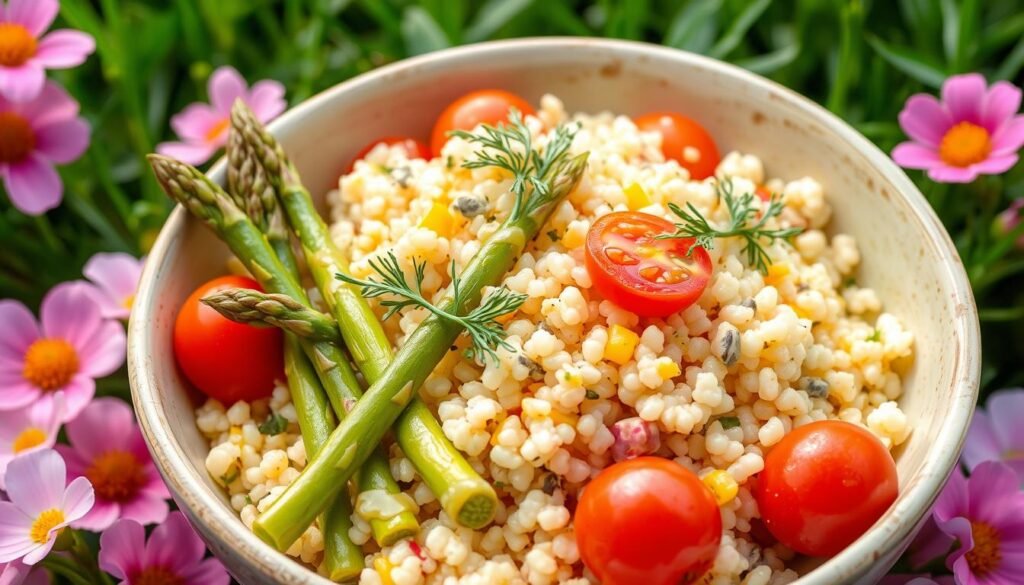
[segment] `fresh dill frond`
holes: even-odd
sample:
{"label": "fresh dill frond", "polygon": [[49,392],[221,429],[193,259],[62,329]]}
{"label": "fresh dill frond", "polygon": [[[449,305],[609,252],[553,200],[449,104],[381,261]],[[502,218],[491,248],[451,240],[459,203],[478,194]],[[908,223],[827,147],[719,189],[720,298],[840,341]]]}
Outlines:
{"label": "fresh dill frond", "polygon": [[766,207],[758,218],[759,207],[755,202],[755,195],[749,191],[737,197],[733,191],[732,181],[719,180],[716,187],[719,201],[724,201],[730,215],[729,225],[724,229],[715,228],[690,202],[683,208],[673,203],[669,204],[671,211],[681,219],[683,223],[676,223],[676,233],[659,236],[659,239],[680,238],[694,238],[690,251],[697,247],[712,249],[716,238],[740,237],[747,241],[744,248],[749,266],[753,266],[763,273],[767,273],[772,260],[761,242],[766,239],[769,243],[779,240],[787,240],[801,233],[804,228],[796,227],[773,229],[766,227],[768,222],[782,213],[784,205],[779,194],[773,194]]}
{"label": "fresh dill frond", "polygon": [[510,189],[515,199],[509,219],[513,221],[526,214],[530,214],[549,202],[554,180],[567,159],[568,152],[578,127],[574,125],[561,125],[557,127],[542,150],[535,148],[530,130],[524,123],[521,112],[512,107],[509,113],[509,122],[497,126],[483,125],[483,135],[460,130],[450,133],[485,148],[475,151],[475,157],[464,162],[462,166],[469,169],[495,167],[503,169],[512,174],[513,182]]}
{"label": "fresh dill frond", "polygon": [[[424,308],[441,318],[462,326],[473,343],[468,352],[469,357],[489,358],[497,362],[496,348],[501,347],[513,352],[513,347],[505,341],[507,334],[497,318],[517,310],[527,300],[527,295],[514,292],[503,286],[481,300],[477,307],[465,315],[459,315],[440,308],[422,295],[422,284],[425,278],[426,261],[412,260],[415,284],[409,282],[394,253],[389,251],[386,256],[370,260],[369,265],[380,279],[358,279],[346,274],[336,274],[336,279],[360,287],[363,297],[370,298],[385,297],[379,303],[388,310],[383,317],[385,321],[405,307],[416,306]],[[464,305],[462,281],[455,271],[454,260],[451,266],[451,296],[455,307]]]}

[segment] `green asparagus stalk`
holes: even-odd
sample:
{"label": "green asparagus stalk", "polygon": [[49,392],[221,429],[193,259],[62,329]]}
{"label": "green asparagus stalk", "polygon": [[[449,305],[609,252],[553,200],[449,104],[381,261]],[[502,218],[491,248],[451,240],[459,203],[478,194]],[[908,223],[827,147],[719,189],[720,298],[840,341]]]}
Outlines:
{"label": "green asparagus stalk", "polygon": [[[277,142],[262,126],[243,102],[237,101],[232,112],[232,131],[243,138],[249,151],[262,165],[288,216],[289,223],[297,235],[314,279],[337,321],[346,345],[365,378],[372,384],[382,380],[393,364],[391,344],[368,303],[356,289],[333,278],[337,273],[348,273],[348,262],[334,244],[296,170]],[[395,427],[396,439],[404,454],[412,463],[447,513],[459,523],[472,528],[482,527],[492,520],[497,504],[497,496],[492,486],[479,475],[449,441],[434,416],[411,388],[402,405],[409,404]],[[379,425],[381,435],[394,421],[396,416],[391,416]]]}
{"label": "green asparagus stalk", "polygon": [[[434,368],[462,332],[462,327],[455,321],[431,314],[408,337],[385,372],[367,391],[334,432],[320,453],[288,488],[254,523],[253,530],[263,540],[280,549],[286,548],[302,533],[319,511],[325,498],[329,498],[369,454],[385,432],[388,424],[396,420]],[[534,238],[557,204],[575,188],[586,167],[586,154],[574,158],[551,161],[551,168],[547,168],[520,192],[513,210],[496,233],[487,240],[463,272],[459,294],[450,287],[438,306],[446,312],[463,315],[479,304],[484,287],[498,285],[529,242]],[[490,518],[484,499],[476,498],[464,504],[461,511],[463,523],[477,524],[474,514]],[[400,426],[396,434],[402,439],[403,432]]]}
{"label": "green asparagus stalk", "polygon": [[[158,180],[165,191],[194,215],[208,224],[229,247],[266,290],[285,295],[309,305],[305,292],[281,262],[266,238],[225,192],[194,167],[160,155],[150,155],[149,159]],[[320,379],[336,414],[345,413],[360,394],[358,382],[343,351],[336,345],[326,342],[301,340],[302,348]],[[396,540],[415,533],[419,527],[413,514],[401,514],[389,519],[384,531],[389,537],[383,540]],[[370,459],[362,475],[372,478],[374,484],[383,483],[399,489],[391,476],[387,459],[377,456]]]}
{"label": "green asparagus stalk", "polygon": [[320,312],[310,308],[284,295],[265,293],[253,289],[235,288],[212,293],[200,300],[230,320],[240,323],[276,327],[305,339],[341,343],[340,331],[334,319]]}

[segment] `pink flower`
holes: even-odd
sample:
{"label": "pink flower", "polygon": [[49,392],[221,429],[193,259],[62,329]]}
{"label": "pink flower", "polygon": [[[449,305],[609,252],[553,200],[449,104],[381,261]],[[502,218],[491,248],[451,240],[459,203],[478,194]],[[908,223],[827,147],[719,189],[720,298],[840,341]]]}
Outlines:
{"label": "pink flower", "polygon": [[931,577],[927,575],[888,575],[881,580],[877,585],[956,585],[954,578],[949,576]]}
{"label": "pink flower", "polygon": [[194,532],[181,512],[172,512],[166,521],[154,529],[146,543],[144,528],[137,522],[130,520],[121,520],[103,533],[100,540],[99,567],[120,580],[122,585],[141,585],[145,583],[192,583],[206,585],[227,585],[230,579],[222,564],[215,558],[204,558],[206,550],[204,543]]}
{"label": "pink flower", "polygon": [[1024,116],[1016,115],[1022,100],[1022,91],[1008,82],[1000,81],[988,88],[982,75],[974,73],[949,77],[942,87],[942,102],[928,94],[916,94],[909,99],[899,116],[900,125],[911,141],[899,144],[892,153],[893,159],[904,168],[925,169],[931,179],[938,182],[955,183],[971,182],[980,174],[1000,174],[1010,169],[1018,160],[1017,152],[1024,144]]}
{"label": "pink flower", "polygon": [[0,562],[5,563],[20,560],[27,565],[35,565],[49,553],[58,535],[65,527],[76,524],[93,506],[94,498],[92,487],[87,479],[79,478],[66,485],[66,472],[64,460],[54,450],[41,450],[14,459],[9,466],[7,490],[11,502],[0,502]]}
{"label": "pink flower", "polygon": [[8,0],[6,7],[0,6],[0,94],[14,102],[24,102],[36,98],[43,89],[46,69],[65,69],[81,65],[95,49],[94,39],[88,34],[73,30],[58,30],[41,37],[54,20],[59,10],[59,0]]}
{"label": "pink flower", "polygon": [[208,88],[211,105],[196,102],[171,119],[171,126],[184,142],[166,142],[157,146],[157,152],[196,166],[207,161],[222,147],[226,144],[230,122],[231,107],[237,99],[241,99],[250,107],[261,122],[267,122],[278,116],[287,107],[284,98],[284,85],[272,80],[259,81],[250,90],[244,79],[233,67],[220,67],[210,77]]}
{"label": "pink flower", "polygon": [[11,460],[18,456],[38,450],[51,448],[56,442],[60,426],[64,419],[65,402],[63,392],[59,391],[54,394],[54,400],[37,402],[20,410],[0,411],[0,490],[5,489],[5,472]]}
{"label": "pink flower", "polygon": [[[10,198],[15,207],[27,214],[38,215],[59,205],[63,194],[63,184],[53,164],[68,164],[79,158],[89,145],[90,129],[87,123],[78,117],[79,105],[59,86],[52,82],[47,82],[38,96],[29,102],[15,103],[0,97],[0,174]],[[4,25],[0,23],[0,36]]]}
{"label": "pink flower", "polygon": [[84,276],[91,282],[90,288],[104,318],[126,320],[129,316],[145,259],[138,259],[126,253],[98,253],[87,262],[83,270]]}
{"label": "pink flower", "polygon": [[66,403],[65,420],[73,419],[91,400],[95,392],[95,379],[113,373],[123,364],[126,354],[124,329],[119,323],[102,319],[100,309],[92,299],[84,283],[64,283],[55,287],[44,297],[41,307],[41,327],[28,309],[18,301],[6,300],[0,302],[0,358],[0,411],[21,409],[37,401],[51,401],[56,391],[63,390]]}
{"label": "pink flower", "polygon": [[48,585],[52,582],[45,570],[39,569],[35,569],[19,561],[14,561],[8,564],[0,564],[0,585]]}
{"label": "pink flower", "polygon": [[86,477],[94,487],[97,501],[91,511],[79,521],[78,526],[89,530],[100,531],[107,528],[120,518],[132,519],[144,525],[163,522],[169,511],[167,500],[170,495],[152,461],[139,428],[134,422],[131,406],[116,398],[99,398],[90,403],[77,418],[65,426],[70,446],[58,445],[57,449],[64,457],[67,463],[69,477]]}
{"label": "pink flower", "polygon": [[[1014,230],[1020,225],[1022,212],[1024,212],[1024,198],[1018,198],[1013,201],[1009,207],[998,215],[995,221],[995,233],[998,235],[1004,235],[1008,234]],[[1024,235],[1021,235],[1016,242],[1017,249],[1024,249]]]}
{"label": "pink flower", "polygon": [[972,471],[985,461],[1003,461],[1016,472],[1020,482],[1024,484],[1024,408],[1024,389],[1008,389],[995,392],[988,399],[985,409],[978,408],[975,412],[968,434],[962,456],[964,462]]}

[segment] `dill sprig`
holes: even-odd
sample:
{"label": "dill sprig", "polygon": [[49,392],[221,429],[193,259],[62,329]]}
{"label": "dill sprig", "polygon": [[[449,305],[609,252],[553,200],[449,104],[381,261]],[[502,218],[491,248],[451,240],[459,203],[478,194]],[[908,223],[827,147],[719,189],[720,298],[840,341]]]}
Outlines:
{"label": "dill sprig", "polygon": [[[422,285],[425,278],[426,261],[412,260],[415,285],[409,282],[394,253],[389,251],[385,257],[369,260],[370,268],[379,276],[379,280],[355,278],[349,275],[338,273],[335,278],[359,287],[366,298],[390,296],[379,301],[387,310],[383,318],[386,320],[406,307],[413,306],[423,307],[439,317],[461,325],[471,338],[472,346],[469,351],[470,357],[490,358],[497,362],[496,350],[499,346],[513,352],[513,347],[505,341],[507,334],[496,318],[517,310],[527,298],[525,294],[516,293],[503,286],[481,300],[477,307],[465,315],[458,315],[438,307],[423,296]],[[455,306],[463,306],[461,280],[455,271],[454,259],[451,266],[451,294]]]}
{"label": "dill sprig", "polygon": [[681,219],[683,223],[676,223],[676,233],[659,236],[660,239],[677,238],[695,238],[690,251],[699,246],[709,250],[713,248],[715,238],[742,237],[746,242],[744,249],[748,263],[766,274],[772,261],[761,242],[766,239],[769,243],[779,240],[787,240],[801,233],[804,228],[796,227],[776,229],[766,228],[767,222],[783,213],[784,205],[781,198],[777,193],[772,195],[767,207],[755,221],[751,222],[757,216],[759,209],[754,200],[755,194],[747,192],[737,197],[734,193],[732,181],[719,180],[716,187],[719,201],[724,201],[730,215],[729,225],[724,229],[715,228],[691,203],[687,203],[685,209],[673,203],[669,204],[671,211]]}
{"label": "dill sprig", "polygon": [[[464,131],[453,131],[453,135],[485,147],[477,152],[475,158],[465,161],[462,166],[469,169],[496,167],[506,170],[512,174],[513,180],[510,190],[515,198],[509,220],[514,221],[520,217],[534,212],[549,201],[554,180],[566,160],[569,148],[578,129],[577,125],[561,125],[556,128],[542,151],[534,147],[530,130],[525,124],[521,113],[513,107],[509,112],[509,123],[496,126],[483,125],[483,135]],[[532,193],[527,198],[527,189],[532,187]]]}

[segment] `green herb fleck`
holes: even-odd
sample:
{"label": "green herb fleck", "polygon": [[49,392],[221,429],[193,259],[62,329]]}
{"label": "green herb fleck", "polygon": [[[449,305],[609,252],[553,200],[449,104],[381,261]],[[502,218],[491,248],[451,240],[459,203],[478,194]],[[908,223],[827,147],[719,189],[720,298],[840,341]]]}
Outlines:
{"label": "green herb fleck", "polygon": [[446,168],[450,170],[454,167],[454,160],[453,156],[450,155],[446,157]]}
{"label": "green herb fleck", "polygon": [[857,285],[857,280],[855,276],[851,275],[844,280],[842,284],[843,288],[849,288]]}
{"label": "green herb fleck", "polygon": [[240,470],[237,466],[233,465],[227,472],[219,478],[223,485],[229,485],[239,477]]}
{"label": "green herb fleck", "polygon": [[560,236],[556,230],[553,229],[546,232],[547,236],[551,239],[552,242],[557,242],[560,240]]}
{"label": "green herb fleck", "polygon": [[882,338],[882,334],[881,330],[876,328],[871,335],[866,338],[866,341],[873,342],[881,342]]}
{"label": "green herb fleck", "polygon": [[599,398],[599,394],[596,391],[588,389],[585,394],[586,398],[590,400],[594,400]]}
{"label": "green herb fleck", "polygon": [[720,423],[724,430],[739,427],[741,423],[738,417],[732,416],[728,417],[722,417],[718,419]]}
{"label": "green herb fleck", "polygon": [[258,428],[262,434],[271,436],[281,434],[286,430],[288,423],[284,417],[277,413],[272,413]]}

